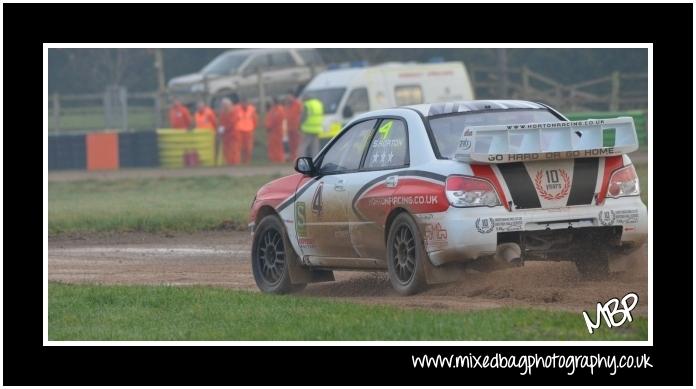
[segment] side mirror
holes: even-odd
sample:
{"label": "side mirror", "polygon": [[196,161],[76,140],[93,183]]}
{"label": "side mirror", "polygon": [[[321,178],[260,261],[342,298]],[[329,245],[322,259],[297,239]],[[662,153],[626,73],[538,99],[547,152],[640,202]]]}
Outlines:
{"label": "side mirror", "polygon": [[298,157],[295,163],[295,170],[300,173],[311,176],[313,176],[316,174],[316,170],[312,160],[310,157]]}
{"label": "side mirror", "polygon": [[352,107],[347,105],[348,106],[345,106],[342,112],[343,118],[345,118],[347,119],[352,117],[354,113],[352,109]]}

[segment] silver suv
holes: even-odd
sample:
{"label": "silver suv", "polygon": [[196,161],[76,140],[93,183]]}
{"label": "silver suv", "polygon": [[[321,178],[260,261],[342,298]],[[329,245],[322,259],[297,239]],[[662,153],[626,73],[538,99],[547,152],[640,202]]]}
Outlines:
{"label": "silver suv", "polygon": [[296,90],[309,82],[316,73],[323,71],[325,67],[322,59],[316,50],[308,48],[306,49],[253,49],[229,50],[219,55],[198,72],[173,78],[168,82],[169,92],[183,98],[192,98],[200,96],[224,96],[239,95],[254,100],[259,97],[259,90],[258,71],[262,73],[262,79],[266,96],[284,94],[290,89]]}

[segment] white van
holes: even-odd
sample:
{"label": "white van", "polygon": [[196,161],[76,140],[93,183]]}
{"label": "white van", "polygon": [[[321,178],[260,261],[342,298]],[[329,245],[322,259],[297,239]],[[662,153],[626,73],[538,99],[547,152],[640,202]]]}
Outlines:
{"label": "white van", "polygon": [[330,131],[339,128],[357,114],[374,110],[407,105],[474,99],[473,89],[463,63],[459,62],[444,62],[440,63],[389,63],[368,67],[327,70],[314,77],[302,92],[302,97],[309,96],[318,98],[324,105],[324,131]]}

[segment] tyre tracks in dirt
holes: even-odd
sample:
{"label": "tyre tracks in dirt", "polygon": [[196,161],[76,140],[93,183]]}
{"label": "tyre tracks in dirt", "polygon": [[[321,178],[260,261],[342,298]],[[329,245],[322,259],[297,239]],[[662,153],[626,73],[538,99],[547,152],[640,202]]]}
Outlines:
{"label": "tyre tracks in dirt", "polygon": [[[420,308],[432,310],[470,310],[496,308],[535,308],[570,311],[580,314],[584,310],[593,312],[597,303],[624,296],[631,291],[641,297],[633,313],[647,316],[648,303],[647,250],[645,246],[626,259],[628,271],[612,274],[608,279],[600,281],[583,280],[576,271],[574,264],[567,262],[527,262],[524,267],[507,269],[487,273],[469,272],[458,282],[434,286],[421,294],[406,297],[397,295],[392,289],[386,274],[382,272],[335,271],[336,282],[310,284],[300,295],[371,304],[380,304],[408,308]],[[73,283],[168,285],[208,285],[248,291],[257,291],[251,271],[249,250],[252,238],[248,232],[230,231],[216,231],[191,234],[162,234],[130,233],[80,236],[76,235],[49,238],[48,261],[48,281]]]}

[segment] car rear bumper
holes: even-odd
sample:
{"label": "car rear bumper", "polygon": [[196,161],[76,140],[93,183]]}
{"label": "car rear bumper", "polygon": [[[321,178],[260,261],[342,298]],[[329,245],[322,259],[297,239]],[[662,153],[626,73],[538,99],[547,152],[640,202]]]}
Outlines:
{"label": "car rear bumper", "polygon": [[[538,210],[508,211],[503,207],[450,208],[445,212],[418,216],[424,232],[426,249],[433,264],[438,265],[453,262],[463,262],[494,255],[499,244],[521,240],[522,245],[531,238],[543,242],[544,236],[562,240],[573,240],[577,243],[606,243],[618,250],[631,250],[637,248],[647,240],[648,228],[647,209],[638,196],[615,199],[606,199],[604,206],[588,206]],[[560,247],[531,245],[526,248],[530,253],[543,255],[562,251]],[[538,260],[540,255],[534,255]]]}

